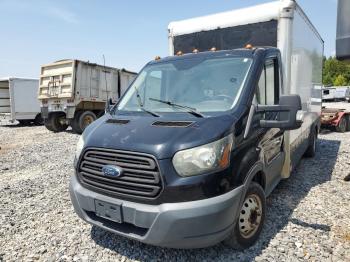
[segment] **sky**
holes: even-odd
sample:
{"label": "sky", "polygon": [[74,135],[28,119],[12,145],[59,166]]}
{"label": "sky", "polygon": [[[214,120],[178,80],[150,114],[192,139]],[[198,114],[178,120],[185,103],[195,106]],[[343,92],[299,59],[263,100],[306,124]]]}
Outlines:
{"label": "sky", "polygon": [[[130,0],[126,1],[100,0],[59,0],[0,0],[0,8],[1,12],[0,21],[0,77],[10,76],[39,78],[40,65],[67,58],[78,59],[103,64],[103,54],[106,58],[106,65],[130,70],[138,72],[144,65],[158,55],[163,57],[168,55],[167,27],[170,22],[254,5],[271,1],[259,0],[178,0],[174,1],[160,0]],[[299,0],[298,2],[318,30],[325,42],[325,56],[335,55],[336,19],[337,0]]]}

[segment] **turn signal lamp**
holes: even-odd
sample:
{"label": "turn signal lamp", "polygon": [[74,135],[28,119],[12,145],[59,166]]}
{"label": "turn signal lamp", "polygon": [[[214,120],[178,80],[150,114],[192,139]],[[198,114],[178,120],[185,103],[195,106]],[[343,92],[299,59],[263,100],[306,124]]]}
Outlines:
{"label": "turn signal lamp", "polygon": [[222,158],[219,161],[219,166],[222,168],[224,168],[228,166],[230,162],[230,154],[232,145],[231,144],[227,144],[229,145],[226,145],[224,149],[222,154]]}

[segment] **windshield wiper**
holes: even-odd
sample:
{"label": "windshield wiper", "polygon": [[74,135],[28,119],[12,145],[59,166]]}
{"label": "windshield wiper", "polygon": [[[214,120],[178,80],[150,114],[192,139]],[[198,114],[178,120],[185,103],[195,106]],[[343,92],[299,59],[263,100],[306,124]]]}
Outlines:
{"label": "windshield wiper", "polygon": [[149,98],[149,100],[158,102],[166,104],[170,106],[172,106],[180,108],[187,109],[186,113],[187,112],[197,117],[199,117],[203,118],[204,116],[204,115],[197,111],[196,108],[194,108],[187,106],[174,103],[170,101],[162,100],[153,98]]}
{"label": "windshield wiper", "polygon": [[152,115],[152,116],[159,117],[160,117],[160,115],[156,113],[146,109],[144,107],[140,107],[141,110]]}
{"label": "windshield wiper", "polygon": [[149,110],[145,109],[141,99],[141,97],[139,93],[138,88],[137,89],[135,85],[134,87],[135,89],[138,102],[139,108],[143,111],[151,115],[156,117],[160,117],[161,116],[156,113]]}

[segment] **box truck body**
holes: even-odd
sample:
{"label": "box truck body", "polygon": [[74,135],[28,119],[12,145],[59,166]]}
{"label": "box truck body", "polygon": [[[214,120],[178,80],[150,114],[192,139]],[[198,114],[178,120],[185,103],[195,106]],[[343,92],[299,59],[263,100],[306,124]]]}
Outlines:
{"label": "box truck body", "polygon": [[13,123],[17,120],[23,123],[26,122],[34,121],[38,124],[42,123],[40,115],[40,104],[37,98],[37,90],[39,81],[37,79],[17,78],[0,78],[0,123]]}
{"label": "box truck body", "polygon": [[[40,84],[38,97],[41,102],[42,115],[46,119],[47,127],[56,131],[61,131],[71,125],[74,131],[81,133],[87,125],[101,115],[104,111],[107,99],[111,99],[114,104],[124,92],[137,74],[123,69],[119,69],[77,60],[64,60],[41,66]],[[90,111],[83,118],[79,119],[85,111]]]}
{"label": "box truck body", "polygon": [[280,51],[282,57],[283,83],[281,94],[300,94],[302,101],[302,111],[299,115],[303,122],[302,128],[285,133],[285,148],[288,153],[284,168],[283,177],[288,177],[292,166],[296,164],[300,158],[300,154],[296,153],[298,149],[298,140],[310,133],[311,124],[320,119],[322,98],[321,88],[322,84],[322,64],[324,43],[320,35],[298,4],[294,1],[288,0],[282,0],[252,7],[185,20],[170,23],[168,28],[169,50],[171,56],[178,52],[189,53],[196,49],[200,51],[206,51],[214,47],[218,50],[226,50],[244,47],[249,44],[254,47],[263,46],[277,47]]}

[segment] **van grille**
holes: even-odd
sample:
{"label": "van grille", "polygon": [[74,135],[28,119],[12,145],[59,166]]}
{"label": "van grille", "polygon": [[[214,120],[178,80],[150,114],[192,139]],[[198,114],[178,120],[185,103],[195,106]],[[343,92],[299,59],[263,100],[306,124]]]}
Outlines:
{"label": "van grille", "polygon": [[[89,186],[92,190],[100,191],[109,195],[124,195],[145,198],[154,198],[158,196],[162,188],[159,169],[158,165],[153,156],[147,154],[114,150],[108,149],[92,148],[85,151],[80,163],[78,173],[79,178],[83,185]],[[122,175],[118,177],[108,177],[103,174],[102,169],[103,165],[115,165],[121,167],[123,171]]]}

